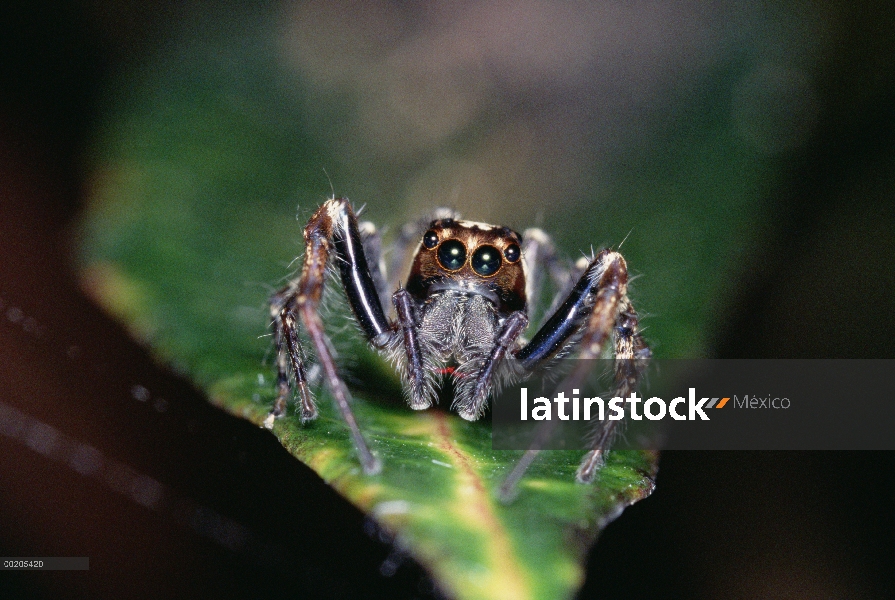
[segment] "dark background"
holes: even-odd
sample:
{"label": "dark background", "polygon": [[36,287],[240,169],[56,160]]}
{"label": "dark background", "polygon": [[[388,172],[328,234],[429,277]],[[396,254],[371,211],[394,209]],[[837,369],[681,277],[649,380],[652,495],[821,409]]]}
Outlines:
{"label": "dark background", "polygon": [[[153,363],[147,352],[81,293],[72,271],[71,227],[89,186],[81,155],[98,118],[96,109],[104,80],[150,43],[163,21],[178,18],[176,5],[119,11],[102,3],[12,3],[0,8],[0,402],[70,438],[89,442],[111,460],[163,483],[181,503],[167,510],[149,510],[115,489],[114,482],[81,475],[30,438],[0,435],[0,554],[7,556],[90,556],[90,572],[0,573],[1,597],[252,597],[266,593],[304,597],[426,597],[433,591],[420,566],[400,559],[356,511],[281,448],[272,435],[212,408],[186,380]],[[895,598],[892,453],[800,453],[670,452],[663,455],[656,494],[629,509],[605,531],[590,558],[583,597]],[[753,249],[760,268],[736,281],[738,306],[714,342],[719,357],[893,358],[892,274],[895,173],[893,19],[888,10],[841,5],[840,17],[848,30],[839,71],[830,75],[828,109],[809,146],[790,162],[772,242]],[[252,538],[249,551],[233,552],[197,514],[236,521]],[[152,392],[149,399],[133,389],[136,382]]]}

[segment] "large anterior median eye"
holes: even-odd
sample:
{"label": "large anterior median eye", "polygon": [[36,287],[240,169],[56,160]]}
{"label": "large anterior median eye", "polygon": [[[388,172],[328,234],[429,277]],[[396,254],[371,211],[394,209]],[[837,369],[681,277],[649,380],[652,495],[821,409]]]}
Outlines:
{"label": "large anterior median eye", "polygon": [[474,253],[471,260],[471,265],[474,271],[480,275],[485,276],[491,276],[499,270],[501,263],[501,255],[499,250],[493,246],[485,245],[479,247]]}
{"label": "large anterior median eye", "polygon": [[438,260],[442,267],[452,271],[460,269],[465,264],[466,258],[466,248],[462,243],[456,240],[449,240],[442,243],[437,252]]}

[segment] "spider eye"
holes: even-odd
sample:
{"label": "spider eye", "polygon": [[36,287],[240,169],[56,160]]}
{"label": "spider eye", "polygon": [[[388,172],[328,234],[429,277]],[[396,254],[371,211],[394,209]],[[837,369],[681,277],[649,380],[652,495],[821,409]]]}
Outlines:
{"label": "spider eye", "polygon": [[456,240],[448,240],[439,247],[437,255],[439,263],[446,269],[452,271],[460,269],[465,264],[467,255],[465,246],[460,242]]}
{"label": "spider eye", "polygon": [[501,263],[501,258],[500,253],[494,246],[485,245],[479,247],[472,256],[471,265],[474,271],[480,275],[485,276],[491,276],[499,270]]}
{"label": "spider eye", "polygon": [[431,230],[426,232],[423,238],[423,245],[428,249],[432,249],[437,245],[439,240],[436,231]]}
{"label": "spider eye", "polygon": [[504,250],[504,256],[509,263],[515,263],[519,259],[521,254],[519,246],[516,244],[512,244]]}

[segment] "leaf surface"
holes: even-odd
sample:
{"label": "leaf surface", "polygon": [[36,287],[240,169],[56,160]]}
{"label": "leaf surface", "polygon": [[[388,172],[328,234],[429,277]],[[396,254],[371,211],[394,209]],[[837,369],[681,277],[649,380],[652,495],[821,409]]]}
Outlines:
{"label": "leaf surface", "polygon": [[[295,221],[295,206],[305,220],[330,190],[322,170],[340,168],[329,143],[309,121],[301,82],[283,75],[271,21],[246,19],[239,35],[215,25],[182,36],[131,70],[112,90],[94,149],[91,201],[81,227],[81,270],[85,288],[165,362],[195,381],[218,407],[260,426],[275,398],[266,299],[296,267],[289,264],[300,251],[302,221]],[[325,317],[328,327],[340,339],[358,420],[385,467],[379,476],[363,476],[346,429],[323,391],[319,393],[320,419],[303,427],[292,412],[272,430],[286,449],[394,535],[397,543],[429,569],[446,591],[459,598],[560,598],[572,596],[582,581],[584,557],[600,528],[653,489],[658,457],[646,452],[612,452],[595,485],[573,483],[580,452],[543,452],[523,481],[518,499],[508,505],[496,501],[496,489],[522,453],[492,451],[488,423],[470,423],[440,410],[414,412],[404,406],[396,376],[377,356],[349,341],[358,337],[337,311]],[[620,241],[633,222],[640,227],[624,249],[634,271],[649,274],[636,296],[660,318],[646,322],[662,356],[699,356],[726,292],[722,273],[733,269],[757,226],[753,216],[764,168],[741,150],[726,128],[708,117],[666,138],[636,169],[620,169],[614,183],[627,200],[579,215],[557,234],[561,244],[574,234],[583,249],[612,230]],[[396,230],[404,220],[421,216],[400,203],[354,197],[370,203],[369,217]],[[662,202],[677,209],[674,214],[663,213]]]}

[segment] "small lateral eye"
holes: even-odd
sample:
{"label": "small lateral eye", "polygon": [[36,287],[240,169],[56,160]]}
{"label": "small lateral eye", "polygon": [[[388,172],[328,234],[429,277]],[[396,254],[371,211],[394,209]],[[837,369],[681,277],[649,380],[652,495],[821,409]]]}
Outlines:
{"label": "small lateral eye", "polygon": [[437,253],[438,261],[442,267],[448,270],[453,271],[460,269],[465,264],[467,253],[464,244],[456,240],[448,240],[441,244]]}
{"label": "small lateral eye", "polygon": [[479,246],[472,256],[471,265],[474,271],[481,276],[491,276],[499,270],[501,263],[501,259],[500,252],[494,247],[489,245]]}
{"label": "small lateral eye", "polygon": [[516,244],[512,244],[504,250],[504,256],[509,263],[514,263],[519,260],[521,254],[519,246]]}
{"label": "small lateral eye", "polygon": [[423,240],[423,244],[427,249],[431,249],[438,245],[439,239],[437,234],[434,230],[430,230],[425,233]]}

